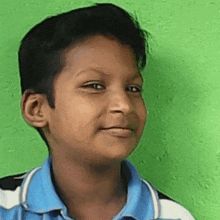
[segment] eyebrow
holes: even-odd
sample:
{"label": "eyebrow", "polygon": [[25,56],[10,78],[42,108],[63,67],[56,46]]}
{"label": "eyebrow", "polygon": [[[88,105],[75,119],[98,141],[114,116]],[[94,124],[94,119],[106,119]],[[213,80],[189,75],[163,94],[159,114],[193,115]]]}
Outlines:
{"label": "eyebrow", "polygon": [[[85,69],[84,69],[77,72],[76,71],[75,77],[78,77],[82,74],[86,72],[91,70],[99,73],[103,75],[107,75],[107,76],[110,74],[106,74],[104,71],[96,69],[97,68],[90,67]],[[141,78],[142,82],[143,80],[143,78],[139,70],[137,73],[138,74],[136,74],[130,78],[133,80],[137,78]]]}

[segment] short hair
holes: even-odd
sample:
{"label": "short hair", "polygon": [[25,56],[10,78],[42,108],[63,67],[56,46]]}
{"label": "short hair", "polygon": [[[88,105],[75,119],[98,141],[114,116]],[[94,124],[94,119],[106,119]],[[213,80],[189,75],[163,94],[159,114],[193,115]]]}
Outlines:
{"label": "short hair", "polygon": [[[116,38],[121,43],[130,46],[135,54],[138,67],[141,71],[146,65],[148,50],[148,44],[147,42],[148,32],[141,29],[136,17],[134,18],[127,12],[121,8],[113,4],[104,3],[100,4],[97,3],[89,7],[79,8],[54,16],[47,18],[32,28],[24,37],[21,42],[18,53],[19,59],[20,82],[22,94],[28,89],[32,90],[34,93],[45,94],[51,108],[55,108],[54,99],[53,83],[55,78],[62,70],[64,66],[64,53],[66,49],[89,36],[102,35]],[[41,128],[34,127],[39,133],[46,144],[50,153],[50,148],[45,136]]]}

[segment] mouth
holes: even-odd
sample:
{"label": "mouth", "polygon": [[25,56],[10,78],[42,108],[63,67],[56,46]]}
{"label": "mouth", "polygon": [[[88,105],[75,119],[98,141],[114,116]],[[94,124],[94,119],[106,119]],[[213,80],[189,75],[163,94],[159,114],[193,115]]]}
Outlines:
{"label": "mouth", "polygon": [[133,133],[133,129],[129,128],[119,127],[113,127],[109,128],[106,128],[102,129],[103,132],[109,135],[116,137],[127,138],[131,137]]}

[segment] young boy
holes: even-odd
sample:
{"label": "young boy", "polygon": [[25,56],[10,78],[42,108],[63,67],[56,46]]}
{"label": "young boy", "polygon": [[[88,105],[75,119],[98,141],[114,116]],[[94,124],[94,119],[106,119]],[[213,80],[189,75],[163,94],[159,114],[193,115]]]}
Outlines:
{"label": "young boy", "polygon": [[145,67],[147,42],[146,43],[147,32],[140,29],[138,22],[122,9],[112,4],[97,4],[90,7],[82,8],[48,18],[30,30],[23,39],[19,51],[19,60],[22,94],[21,106],[23,117],[28,124],[36,128],[48,146],[49,154],[42,167],[33,169],[27,173],[7,177],[0,179],[0,219],[27,220],[73,219],[86,220],[138,220],[161,219],[172,219],[193,220],[191,214],[183,207],[166,196],[157,191],[146,181],[141,179],[135,167],[129,162],[125,158],[133,152],[138,143],[143,131],[146,120],[147,111],[142,96],[143,79],[140,71]]}

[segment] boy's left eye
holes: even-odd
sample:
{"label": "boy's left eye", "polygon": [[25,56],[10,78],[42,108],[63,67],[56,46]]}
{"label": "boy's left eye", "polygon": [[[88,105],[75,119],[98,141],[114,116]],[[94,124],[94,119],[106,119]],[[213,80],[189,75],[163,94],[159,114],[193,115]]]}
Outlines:
{"label": "boy's left eye", "polygon": [[132,88],[128,91],[134,92],[138,92],[141,93],[142,92],[142,88],[137,86],[130,86],[127,88]]}

